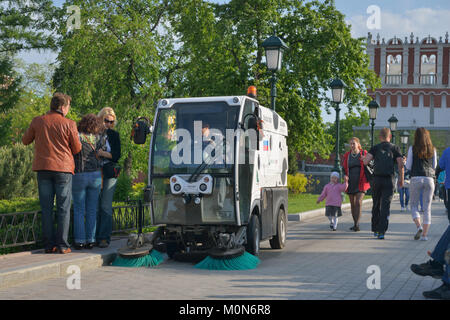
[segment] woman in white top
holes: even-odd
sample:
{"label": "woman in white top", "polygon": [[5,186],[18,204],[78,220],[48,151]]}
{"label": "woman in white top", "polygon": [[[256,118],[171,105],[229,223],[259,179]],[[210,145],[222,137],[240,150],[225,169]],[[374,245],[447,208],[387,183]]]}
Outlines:
{"label": "woman in white top", "polygon": [[[414,239],[428,240],[427,236],[431,222],[431,205],[435,186],[434,181],[435,173],[435,169],[437,165],[437,157],[436,150],[432,144],[429,131],[424,128],[417,128],[414,137],[414,145],[409,148],[406,163],[406,167],[410,172],[411,177],[410,184],[410,201],[412,218],[416,225],[417,229]],[[420,194],[422,193],[423,200],[423,225],[421,222],[419,210]]]}

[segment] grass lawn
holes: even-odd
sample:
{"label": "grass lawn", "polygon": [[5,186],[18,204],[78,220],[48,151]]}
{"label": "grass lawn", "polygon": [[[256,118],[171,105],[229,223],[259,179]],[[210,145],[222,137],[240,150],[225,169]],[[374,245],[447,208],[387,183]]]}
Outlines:
{"label": "grass lawn", "polygon": [[[315,204],[319,196],[318,194],[303,193],[297,194],[289,193],[288,198],[288,213],[290,214],[308,211],[325,207],[325,200],[319,204]],[[349,201],[348,195],[345,194],[344,203],[348,203]]]}

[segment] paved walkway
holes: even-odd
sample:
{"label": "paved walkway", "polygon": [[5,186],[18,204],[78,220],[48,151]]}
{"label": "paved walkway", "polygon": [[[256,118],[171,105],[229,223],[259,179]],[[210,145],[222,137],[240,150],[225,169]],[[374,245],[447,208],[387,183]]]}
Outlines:
{"label": "paved walkway", "polygon": [[[363,231],[357,233],[348,231],[352,220],[349,211],[345,210],[336,232],[330,231],[327,218],[321,216],[298,222],[288,222],[288,243],[284,250],[271,250],[267,241],[262,243],[261,264],[257,269],[245,271],[208,271],[195,269],[191,264],[177,262],[169,260],[155,268],[123,268],[107,266],[81,272],[81,290],[68,290],[67,285],[67,275],[56,278],[29,284],[0,289],[0,299],[263,299],[374,299],[387,300],[424,299],[421,292],[440,286],[440,280],[414,275],[409,268],[410,264],[425,262],[428,258],[426,251],[432,249],[447,226],[448,222],[443,203],[435,201],[432,208],[433,215],[429,241],[414,241],[413,236],[416,230],[409,213],[400,212],[397,199],[393,202],[389,229],[385,240],[374,239],[370,231],[370,204],[364,207],[361,227]],[[380,271],[380,289],[368,289],[366,280],[373,275],[366,272],[370,266],[378,266]]]}

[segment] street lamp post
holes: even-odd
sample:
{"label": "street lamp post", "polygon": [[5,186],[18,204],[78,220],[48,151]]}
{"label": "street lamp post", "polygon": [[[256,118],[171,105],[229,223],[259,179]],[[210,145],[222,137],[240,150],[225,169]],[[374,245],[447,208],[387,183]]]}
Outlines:
{"label": "street lamp post", "polygon": [[390,128],[392,135],[392,143],[395,144],[395,132],[397,131],[397,127],[398,119],[393,115],[388,119],[389,125],[390,123]]}
{"label": "street lamp post", "polygon": [[275,101],[277,94],[276,87],[276,83],[277,79],[276,76],[276,72],[280,71],[282,63],[283,53],[288,47],[283,41],[283,40],[278,37],[274,35],[265,40],[262,45],[265,50],[266,57],[266,61],[268,70],[272,72],[271,85],[271,107],[275,112]]}
{"label": "street lamp post", "polygon": [[371,147],[373,147],[374,143],[374,132],[375,120],[377,117],[377,111],[379,107],[378,102],[377,104],[376,100],[372,100],[369,104],[368,106],[369,110],[369,118],[371,121]]}
{"label": "street lamp post", "polygon": [[332,99],[335,104],[336,116],[336,131],[335,162],[333,170],[341,174],[342,171],[340,163],[339,150],[340,134],[339,113],[340,111],[339,104],[343,102],[344,93],[344,89],[345,85],[343,81],[337,78],[330,83],[330,87],[332,92]]}
{"label": "street lamp post", "polygon": [[408,131],[403,131],[400,136],[400,138],[402,145],[402,152],[404,156],[405,154],[405,150],[408,143],[409,138],[409,134],[410,135]]}

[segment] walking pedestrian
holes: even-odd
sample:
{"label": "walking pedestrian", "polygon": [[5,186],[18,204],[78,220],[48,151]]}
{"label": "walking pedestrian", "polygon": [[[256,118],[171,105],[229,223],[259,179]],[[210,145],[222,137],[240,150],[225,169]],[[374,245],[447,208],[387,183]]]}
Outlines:
{"label": "walking pedestrian", "polygon": [[425,263],[419,264],[421,265],[414,264],[410,267],[413,272],[421,276],[430,276],[437,279],[441,278],[443,282],[441,286],[433,290],[423,292],[423,295],[428,298],[435,299],[450,299],[450,225],[443,234],[431,254],[431,259]]}
{"label": "walking pedestrian", "polygon": [[403,159],[398,146],[390,143],[391,137],[391,132],[389,128],[384,128],[380,130],[379,138],[381,142],[371,148],[369,152],[363,159],[364,165],[368,165],[371,160],[374,160],[374,175],[372,183],[372,196],[373,200],[372,215],[372,230],[378,239],[384,239],[388,228],[390,212],[390,206],[394,191],[394,163],[398,163],[399,177],[399,186],[403,187],[404,174]]}
{"label": "walking pedestrian", "polygon": [[[397,187],[399,194],[401,209],[402,212],[408,210],[409,200],[410,197],[409,192],[409,184],[410,178],[408,170],[404,170],[404,183],[403,187],[399,187],[398,184],[399,179],[398,181],[397,179]],[[406,162],[406,156],[403,156],[403,163],[405,166]]]}
{"label": "walking pedestrian", "polygon": [[330,183],[324,186],[324,188],[321,194],[317,200],[317,205],[326,198],[326,209],[325,214],[328,218],[330,222],[330,229],[336,232],[338,223],[338,219],[342,214],[341,206],[342,204],[342,197],[341,193],[347,189],[348,185],[348,176],[345,176],[343,184],[339,182],[340,174],[336,172],[332,172],[330,178]]}
{"label": "walking pedestrian", "polygon": [[447,200],[448,202],[447,194],[445,186],[446,175],[446,171],[441,169],[440,169],[439,165],[438,168],[436,170],[436,175],[438,176],[437,181],[439,198],[443,200],[444,202],[445,207],[447,208]]}
{"label": "walking pedestrian", "polygon": [[[410,171],[411,178],[410,189],[411,212],[413,220],[417,227],[417,231],[414,237],[415,240],[429,240],[427,237],[431,222],[431,207],[435,184],[434,181],[435,173],[435,169],[437,165],[437,157],[436,150],[432,143],[429,131],[424,128],[417,128],[415,132],[414,143],[409,149],[406,164],[406,169]],[[423,205],[422,204],[423,216],[423,223],[422,225],[419,207],[420,197],[422,197]]]}
{"label": "walking pedestrian", "polygon": [[97,156],[97,151],[102,147],[99,133],[101,129],[99,120],[95,114],[88,114],[82,118],[78,125],[78,129],[82,146],[81,152],[74,157],[75,161],[75,174],[73,178],[72,185],[74,216],[74,248],[80,250],[83,248],[92,249],[95,243],[95,239],[97,219],[97,206],[102,183],[101,172],[101,164]]}
{"label": "walking pedestrian", "polygon": [[[32,170],[37,172],[39,200],[42,212],[42,237],[45,253],[54,253],[58,252],[64,254],[72,252],[68,241],[68,236],[70,220],[70,209],[72,197],[72,177],[75,167],[73,155],[79,153],[81,149],[76,123],[66,117],[70,109],[71,97],[62,93],[54,93],[50,103],[50,111],[44,115],[35,117],[22,138],[22,142],[27,145],[35,141]],[[57,228],[55,233],[54,227],[53,212],[55,195],[56,197],[56,208]]]}
{"label": "walking pedestrian", "polygon": [[352,137],[349,142],[351,150],[345,153],[343,159],[343,166],[345,174],[348,178],[348,187],[346,193],[348,194],[351,206],[351,211],[354,225],[349,229],[356,232],[360,230],[359,221],[360,221],[362,206],[362,202],[366,192],[370,187],[369,182],[365,175],[364,165],[362,159],[367,153],[367,151],[362,149],[360,141],[357,137]]}
{"label": "walking pedestrian", "polygon": [[[439,160],[439,166],[440,170],[445,170],[446,173],[449,172],[450,168],[450,147],[449,147],[444,150],[444,151],[440,159]],[[445,181],[444,183],[446,194],[445,198],[446,200],[445,204],[449,221],[450,221],[450,174],[446,174]]]}
{"label": "walking pedestrian", "polygon": [[116,115],[113,109],[109,107],[105,107],[97,114],[103,124],[102,139],[105,141],[103,149],[98,151],[98,156],[102,159],[103,167],[103,183],[99,199],[98,212],[97,245],[102,248],[105,248],[109,246],[111,240],[112,226],[112,217],[113,211],[112,206],[113,198],[117,182],[117,176],[114,170],[107,170],[107,167],[118,163],[121,153],[121,145],[119,133],[114,130],[116,122]]}

